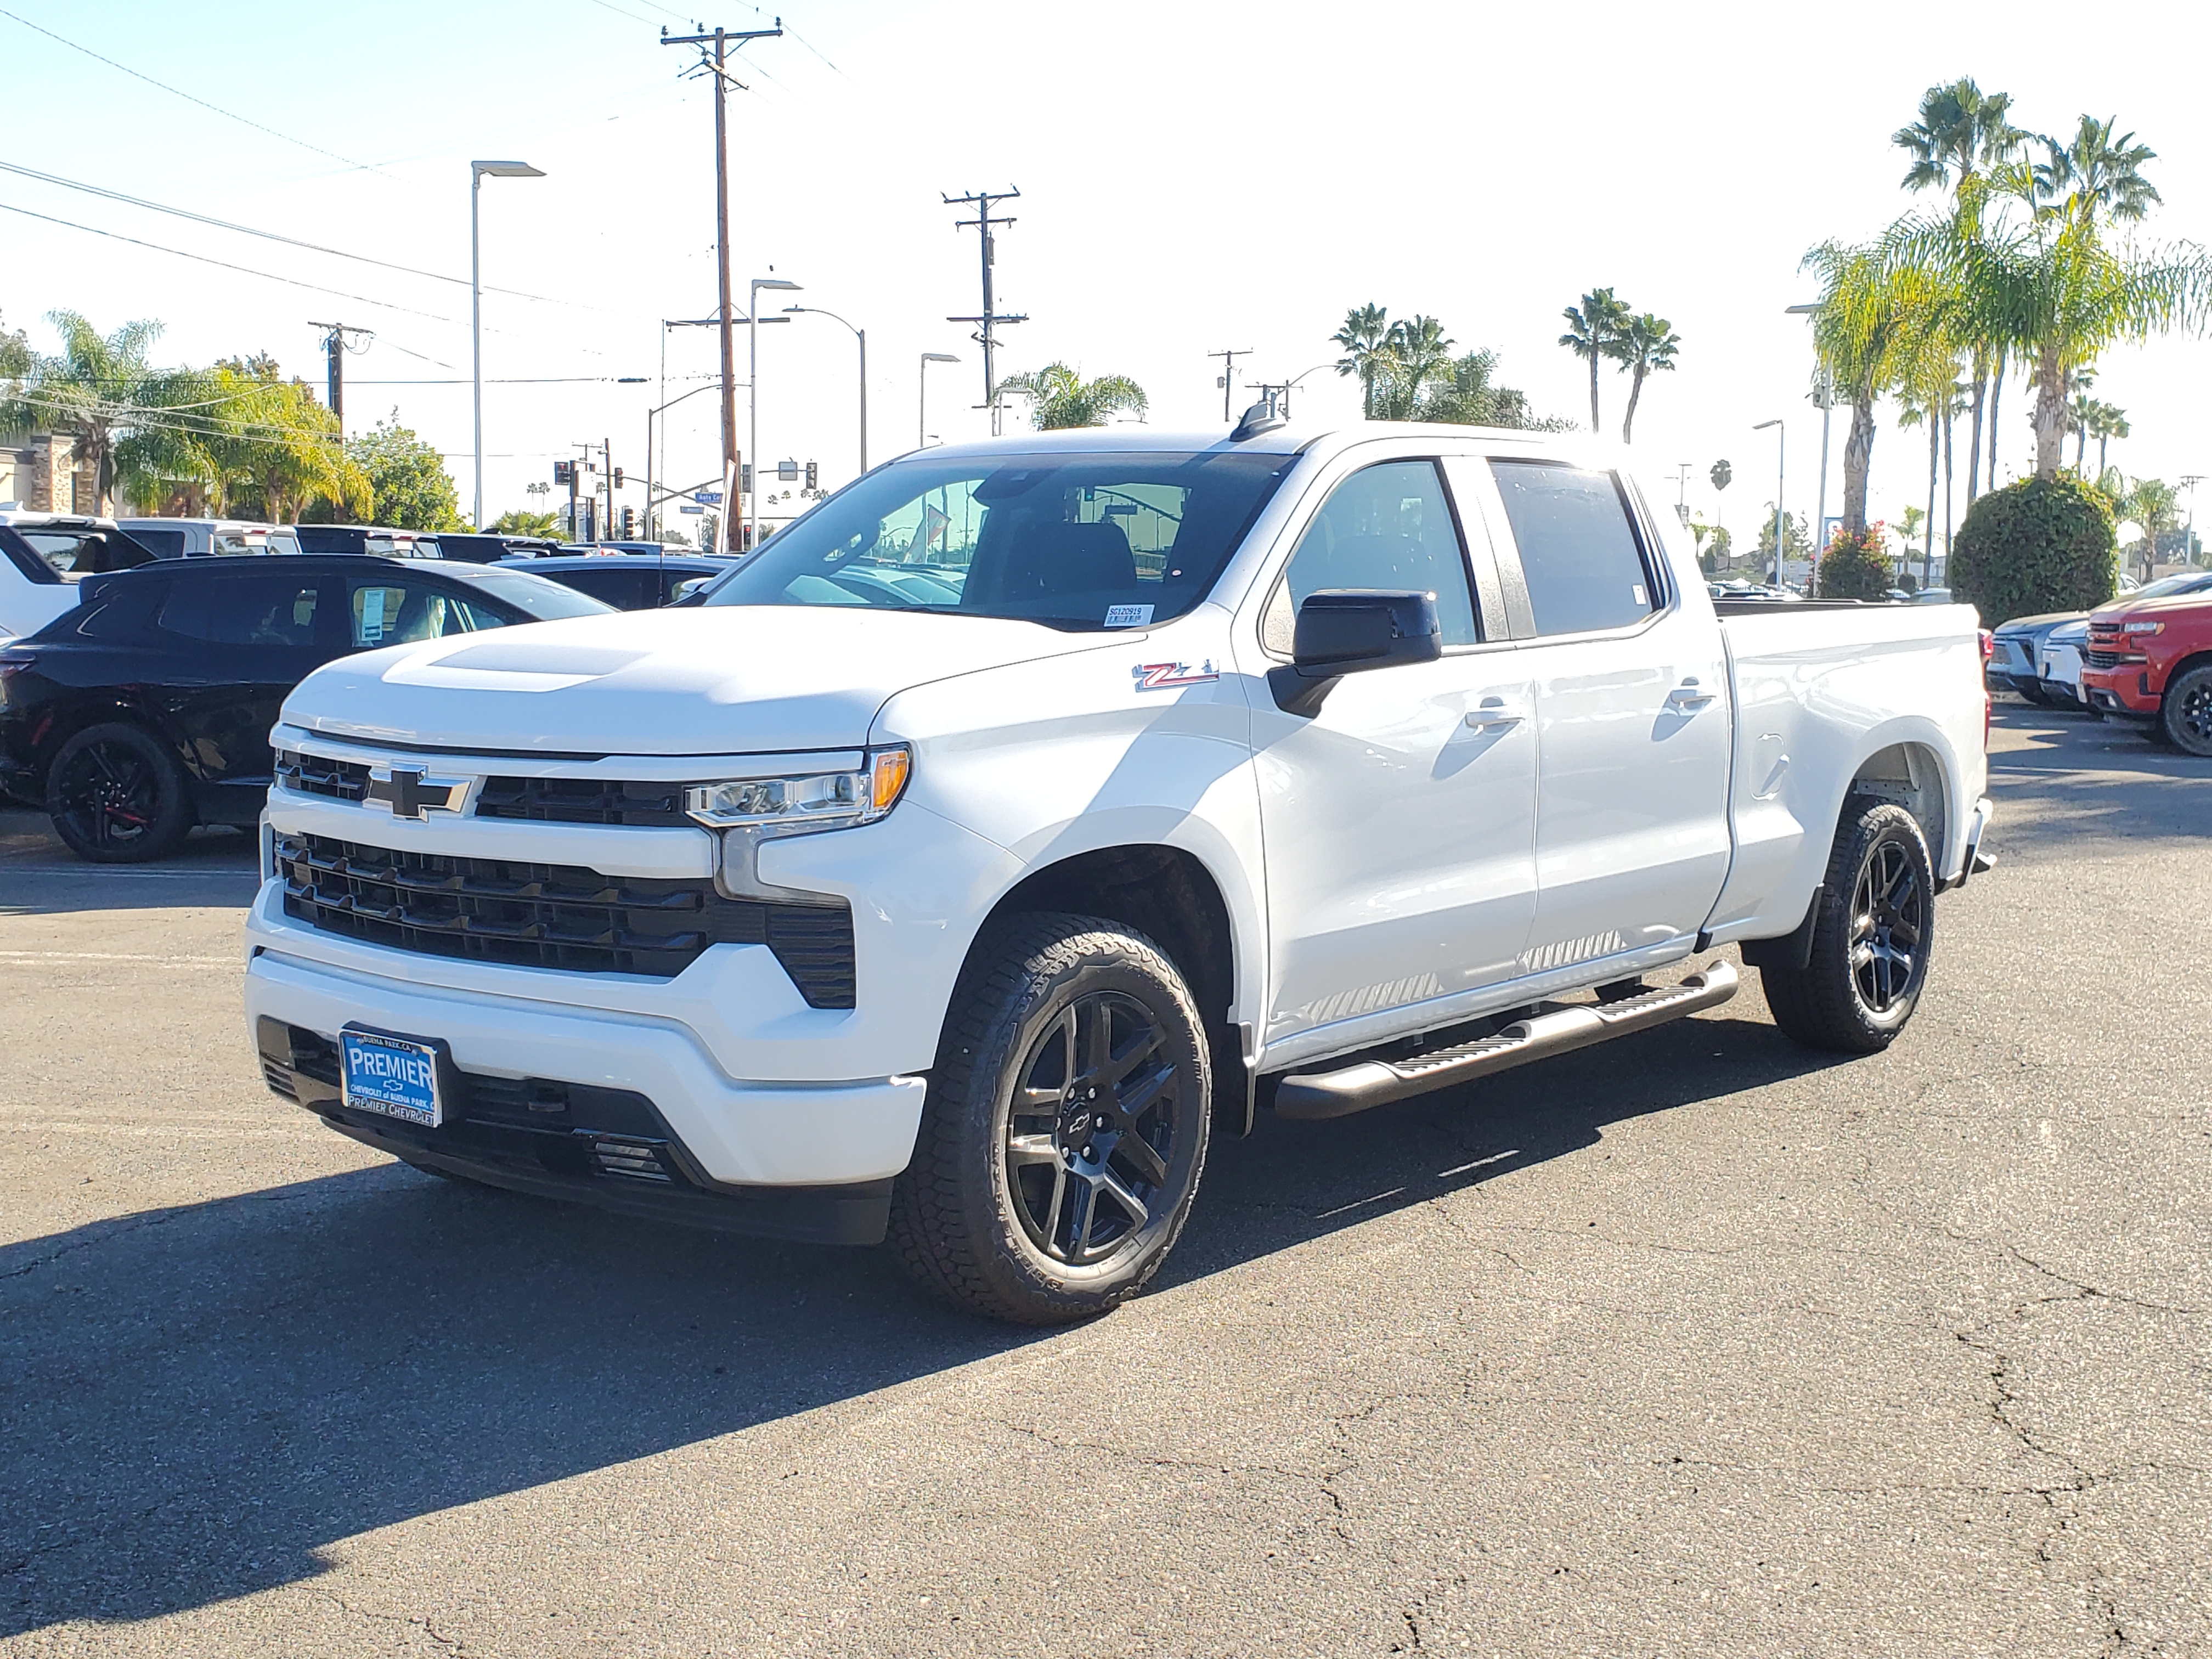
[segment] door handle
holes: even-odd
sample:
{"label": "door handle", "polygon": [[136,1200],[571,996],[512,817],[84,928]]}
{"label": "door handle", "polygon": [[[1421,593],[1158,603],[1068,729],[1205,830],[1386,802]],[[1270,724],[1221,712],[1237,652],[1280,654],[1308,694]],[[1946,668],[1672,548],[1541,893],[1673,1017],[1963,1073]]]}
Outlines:
{"label": "door handle", "polygon": [[1692,710],[1702,708],[1716,701],[1717,694],[1701,690],[1696,677],[1688,677],[1681,684],[1668,692],[1667,702],[1679,709]]}
{"label": "door handle", "polygon": [[1507,703],[1502,697],[1485,697],[1478,707],[1466,714],[1465,724],[1474,729],[1486,731],[1504,730],[1521,722],[1524,717],[1521,710]]}

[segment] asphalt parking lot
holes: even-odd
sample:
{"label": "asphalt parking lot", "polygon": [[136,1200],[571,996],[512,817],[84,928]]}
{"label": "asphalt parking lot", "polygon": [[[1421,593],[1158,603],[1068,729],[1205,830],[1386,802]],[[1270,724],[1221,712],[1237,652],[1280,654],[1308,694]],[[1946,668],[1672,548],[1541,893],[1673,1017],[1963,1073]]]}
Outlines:
{"label": "asphalt parking lot", "polygon": [[820,1251],[688,1233],[434,1181],[330,1133],[261,1086],[239,1007],[238,911],[253,886],[249,842],[208,834],[158,869],[76,866],[28,815],[0,817],[0,1652],[192,1655],[1028,1655],[2063,1656],[2212,1653],[2212,769],[2109,726],[2011,705],[1996,732],[1996,872],[1942,902],[1932,992],[1895,1049],[1850,1064],[1797,1050],[1770,1025],[1756,987],[1709,1015],[1450,1095],[1218,1146],[1194,1220],[1157,1291],[1094,1325],[1047,1334],[990,1327],[916,1301],[883,1253]]}

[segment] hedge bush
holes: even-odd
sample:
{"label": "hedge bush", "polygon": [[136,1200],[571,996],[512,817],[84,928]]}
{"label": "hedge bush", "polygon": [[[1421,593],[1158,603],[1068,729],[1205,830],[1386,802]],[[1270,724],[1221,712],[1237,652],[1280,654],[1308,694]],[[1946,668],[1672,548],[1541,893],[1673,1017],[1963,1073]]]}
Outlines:
{"label": "hedge bush", "polygon": [[1875,524],[1856,533],[1839,529],[1819,562],[1817,579],[1819,598],[1873,600],[1883,599],[1893,582],[1893,571],[1887,551],[1884,526]]}
{"label": "hedge bush", "polygon": [[1952,546],[1948,574],[1954,599],[1973,605],[1988,627],[2022,616],[2091,609],[2112,599],[2117,592],[2117,544],[2111,503],[2100,490],[2063,471],[2050,478],[2029,478],[1980,496],[1968,511]]}

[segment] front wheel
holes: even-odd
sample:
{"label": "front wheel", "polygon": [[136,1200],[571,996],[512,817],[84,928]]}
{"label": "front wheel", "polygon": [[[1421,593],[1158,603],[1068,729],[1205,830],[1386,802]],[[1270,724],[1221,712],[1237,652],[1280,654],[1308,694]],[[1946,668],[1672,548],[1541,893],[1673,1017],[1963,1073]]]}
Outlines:
{"label": "front wheel", "polygon": [[1025,1325],[1066,1322],[1105,1311],[1139,1291],[1156,1273],[1181,1232],[1195,1195],[1207,1150],[1211,1095],[1210,1058],[1195,1001],[1172,963],[1145,936],[1111,921],[1064,915],[1022,915],[993,925],[977,941],[949,1008],[912,1162],[894,1184],[890,1237],[904,1267],[924,1285],[979,1313]]}
{"label": "front wheel", "polygon": [[2175,678],[2166,689],[2161,702],[2160,725],[2167,740],[2194,756],[2212,757],[2212,664],[2197,666]]}
{"label": "front wheel", "polygon": [[1809,957],[1804,967],[1760,966],[1762,982],[1776,1024],[1808,1047],[1845,1053],[1875,1053],[1887,1048],[1911,1018],[1925,984],[1934,932],[1933,867],[1919,824],[1905,808],[1860,799],[1850,803],[1837,834],[1818,910]]}

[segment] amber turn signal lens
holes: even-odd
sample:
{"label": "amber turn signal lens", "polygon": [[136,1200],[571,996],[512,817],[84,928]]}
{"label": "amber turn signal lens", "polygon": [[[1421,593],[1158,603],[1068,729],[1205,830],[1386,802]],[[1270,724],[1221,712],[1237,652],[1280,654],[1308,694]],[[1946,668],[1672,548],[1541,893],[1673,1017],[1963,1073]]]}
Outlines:
{"label": "amber turn signal lens", "polygon": [[894,805],[903,791],[911,771],[911,752],[903,747],[876,750],[872,758],[872,799],[873,811],[877,813],[886,811]]}

